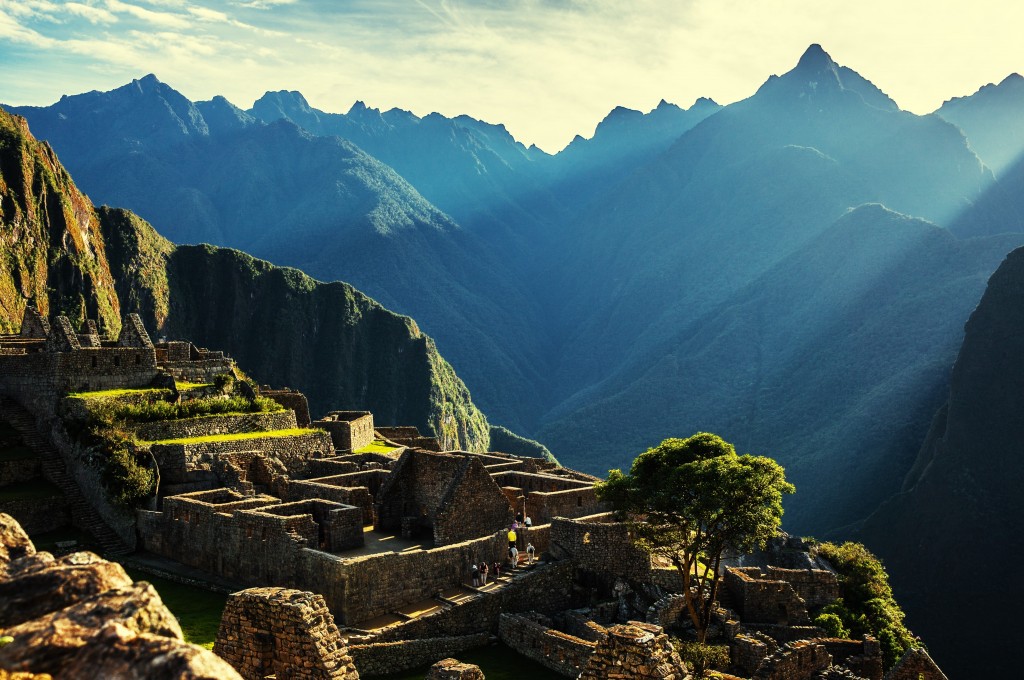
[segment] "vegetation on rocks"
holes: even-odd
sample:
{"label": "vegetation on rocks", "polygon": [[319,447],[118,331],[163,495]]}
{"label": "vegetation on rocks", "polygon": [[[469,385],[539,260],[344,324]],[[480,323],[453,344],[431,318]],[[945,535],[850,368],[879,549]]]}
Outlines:
{"label": "vegetation on rocks", "polygon": [[783,495],[794,493],[794,486],[786,482],[784,469],[767,456],[737,455],[734,446],[712,433],[698,433],[686,439],[671,438],[637,456],[628,474],[612,469],[606,481],[597,485],[597,495],[630,521],[630,528],[637,546],[673,564],[683,577],[683,593],[690,619],[696,629],[699,642],[704,643],[721,579],[720,563],[724,551],[748,552],[764,546],[781,525]]}
{"label": "vegetation on rocks", "polygon": [[842,599],[823,608],[815,624],[822,625],[831,633],[838,621],[840,634],[845,631],[855,637],[870,633],[878,639],[881,645],[884,665],[887,669],[893,666],[909,647],[922,645],[903,623],[905,615],[895,600],[888,576],[882,563],[863,544],[848,542],[839,545],[827,542],[818,545],[815,549],[818,555],[827,559],[838,572],[844,595]]}

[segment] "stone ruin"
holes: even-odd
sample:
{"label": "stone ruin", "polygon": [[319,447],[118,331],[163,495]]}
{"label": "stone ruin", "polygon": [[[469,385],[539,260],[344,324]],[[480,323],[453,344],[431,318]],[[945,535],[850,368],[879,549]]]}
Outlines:
{"label": "stone ruin", "polygon": [[471,664],[463,663],[453,658],[448,658],[435,663],[431,668],[425,678],[425,680],[484,680],[484,674],[478,666]]}
{"label": "stone ruin", "polygon": [[256,588],[235,593],[228,599],[213,651],[230,664],[247,680],[259,680],[272,675],[279,680],[358,680],[359,676],[323,597],[312,593],[282,588]]}
{"label": "stone ruin", "polygon": [[606,639],[598,644],[578,680],[605,680],[609,678],[629,678],[637,680],[688,680],[691,676],[661,628],[647,623],[632,621],[627,624],[617,625],[608,629]]}
{"label": "stone ruin", "polygon": [[200,647],[185,643],[178,623],[149,583],[132,581],[121,566],[87,552],[78,552],[57,558],[47,552],[39,552],[17,522],[8,515],[0,514],[0,634],[12,639],[0,647],[0,668],[13,673],[21,671],[71,678],[124,678],[216,680],[239,679],[238,675],[223,659]]}
{"label": "stone ruin", "polygon": [[[137,511],[131,530],[139,548],[241,587],[255,586],[231,598],[216,649],[247,677],[339,678],[402,671],[485,644],[496,633],[508,646],[567,677],[605,678],[612,667],[620,678],[681,678],[687,676],[664,631],[686,625],[679,572],[643,553],[595,497],[594,478],[542,460],[498,453],[440,452],[436,440],[408,427],[375,427],[370,413],[338,410],[311,424],[305,396],[293,390],[261,390],[284,407],[284,412],[220,416],[138,424],[136,435],[145,441],[160,471],[160,488],[151,509]],[[714,625],[731,652],[731,671],[760,680],[881,680],[881,654],[876,640],[833,640],[809,624],[815,611],[841,594],[835,574],[813,563],[792,541],[783,541],[769,560],[727,567]],[[229,358],[183,341],[152,343],[137,317],[128,317],[118,341],[104,340],[89,323],[75,333],[66,319],[47,320],[27,309],[21,334],[0,339],[0,406],[13,402],[43,422],[58,415],[56,405],[67,392],[172,385],[175,380],[205,383],[234,366]],[[129,621],[84,636],[137,661],[151,650],[176,648],[181,635],[155,615],[157,631]],[[914,652],[889,673],[886,680],[945,680],[926,654]],[[515,515],[531,516],[533,526],[519,532],[520,563],[509,563],[506,532]],[[482,587],[470,585],[470,564],[504,562],[503,575]],[[476,677],[472,668],[452,664],[432,671],[438,677]],[[187,440],[220,433],[241,433],[247,436],[229,441]],[[536,565],[523,563],[527,541],[542,559]],[[5,654],[25,653],[15,644],[0,649],[0,668]],[[359,451],[372,441],[385,441],[385,450]],[[175,658],[194,658],[194,651],[166,652]],[[34,671],[55,667],[57,655]]]}

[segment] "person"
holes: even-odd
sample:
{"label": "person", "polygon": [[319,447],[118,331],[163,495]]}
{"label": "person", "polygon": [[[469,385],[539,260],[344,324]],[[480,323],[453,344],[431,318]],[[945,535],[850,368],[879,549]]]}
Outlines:
{"label": "person", "polygon": [[528,529],[532,528],[532,520],[529,515],[526,515],[524,522],[524,526],[527,530]]}
{"label": "person", "polygon": [[514,528],[509,530],[507,536],[509,544],[509,548],[511,549],[516,547],[517,539],[517,535]]}
{"label": "person", "polygon": [[524,520],[524,516],[523,512],[518,512],[515,517],[515,520],[517,524],[522,524]]}
{"label": "person", "polygon": [[494,579],[497,580],[500,576],[501,569],[501,565],[499,561],[495,561],[493,564]]}
{"label": "person", "polygon": [[527,542],[526,551],[528,560],[528,564],[533,564],[535,557],[535,548],[532,543]]}
{"label": "person", "polygon": [[482,562],[480,566],[481,578],[481,582],[482,586],[487,586],[488,570],[488,566],[486,562]]}
{"label": "person", "polygon": [[473,587],[480,587],[479,571],[479,567],[477,563],[473,563],[471,569],[472,583]]}
{"label": "person", "polygon": [[519,552],[514,543],[510,548],[509,553],[511,564],[513,569],[518,567],[518,562]]}

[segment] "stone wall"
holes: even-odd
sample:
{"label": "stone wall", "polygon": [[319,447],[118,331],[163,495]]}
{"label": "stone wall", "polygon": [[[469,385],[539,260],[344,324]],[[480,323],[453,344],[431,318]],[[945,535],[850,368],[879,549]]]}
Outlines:
{"label": "stone wall", "polygon": [[341,451],[353,451],[373,443],[375,434],[373,416],[369,411],[331,411],[322,419],[313,421],[312,425],[325,430],[329,432],[335,449]]}
{"label": "stone wall", "polygon": [[362,512],[362,523],[369,525],[374,522],[373,498],[368,489],[362,486],[342,486],[337,483],[349,480],[339,480],[334,477],[306,480],[289,480],[286,489],[285,500],[292,501],[307,499],[320,499],[332,501],[360,508]]}
{"label": "stone wall", "polygon": [[263,455],[278,458],[288,469],[289,473],[303,476],[308,458],[329,457],[333,452],[328,434],[320,430],[311,430],[306,433],[283,437],[254,437],[229,441],[176,444],[153,444],[150,448],[160,467],[162,482],[174,484],[195,481],[208,477],[216,458],[232,454],[259,452]]}
{"label": "stone wall", "polygon": [[924,648],[909,649],[903,656],[884,677],[884,680],[948,680],[947,676],[942,672]]}
{"label": "stone wall", "polygon": [[496,591],[483,591],[461,603],[382,630],[374,634],[374,641],[412,639],[467,634],[486,630],[493,634],[498,633],[500,614],[534,611],[546,614],[553,614],[583,603],[574,600],[573,578],[574,570],[570,562],[541,566],[516,577]]}
{"label": "stone wall", "polygon": [[307,397],[300,392],[286,388],[276,390],[265,387],[260,390],[260,395],[272,399],[283,406],[284,408],[295,412],[297,421],[299,427],[306,427],[310,425],[311,421]]}
{"label": "stone wall", "polygon": [[499,636],[503,643],[521,655],[534,661],[566,677],[577,678],[593,653],[597,643],[579,638],[543,625],[525,616],[504,613],[500,615]]}
{"label": "stone wall", "polygon": [[0,354],[0,394],[11,396],[34,412],[42,414],[53,414],[57,399],[67,393],[113,389],[148,387],[159,373],[153,348],[104,347],[100,348],[85,348],[62,352],[45,351],[24,355],[12,355]]}
{"label": "stone wall", "polygon": [[793,625],[807,624],[810,620],[806,604],[796,592],[791,584],[785,581],[768,579],[763,575],[758,567],[726,568],[724,584],[734,599],[737,611],[745,623],[785,623]]}
{"label": "stone wall", "polygon": [[145,549],[245,585],[285,585],[308,589],[299,576],[304,548],[344,549],[362,543],[362,509],[325,501],[306,501],[284,504],[272,496],[245,497],[226,489],[165,498],[162,512],[137,511],[139,534]]}
{"label": "stone wall", "polygon": [[772,580],[785,581],[791,585],[796,593],[804,600],[808,609],[812,611],[833,602],[841,596],[841,590],[837,576],[834,572],[825,570],[811,569],[785,569],[768,565],[767,570],[767,579]]}
{"label": "stone wall", "polygon": [[621,678],[625,680],[682,680],[690,678],[686,667],[659,626],[632,621],[627,624],[612,626],[608,631],[608,638],[597,645],[584,670],[579,676],[579,680],[606,680],[610,678]]}
{"label": "stone wall", "polygon": [[555,559],[572,559],[579,568],[611,578],[621,577],[638,581],[648,581],[651,575],[650,556],[638,548],[632,542],[625,524],[613,522],[610,513],[578,519],[555,518],[551,523],[550,544],[549,550]]}
{"label": "stone wall", "polygon": [[361,677],[371,677],[400,672],[426,665],[430,663],[487,645],[491,635],[485,631],[467,635],[365,644],[354,644],[349,646],[349,652]]}
{"label": "stone wall", "polygon": [[[9,460],[0,460],[0,486],[3,486],[31,480],[43,475],[39,458],[30,453],[28,458]],[[4,447],[0,447],[1,452]]]}
{"label": "stone wall", "polygon": [[403,536],[432,536],[435,545],[446,545],[490,534],[511,524],[513,513],[504,495],[476,457],[438,453],[411,449],[404,452],[375,496],[376,524],[380,530],[401,532]]}
{"label": "stone wall", "polygon": [[331,615],[322,597],[312,593],[275,587],[250,589],[230,595],[225,608],[214,648],[215,653],[229,663],[245,680],[261,680],[273,674],[278,680],[357,680],[359,676]]}
{"label": "stone wall", "polygon": [[291,429],[297,427],[294,411],[283,410],[275,412],[226,415],[217,415],[174,420],[167,420],[136,424],[131,427],[139,439],[145,441],[154,441],[212,435]]}
{"label": "stone wall", "polygon": [[822,645],[832,656],[832,662],[834,666],[844,666],[856,675],[867,680],[882,680],[883,670],[881,648],[878,640],[869,635],[865,635],[862,640],[858,641],[849,639],[823,638],[813,639],[817,643]]}
{"label": "stone wall", "polygon": [[5,513],[15,518],[27,532],[34,534],[45,533],[71,524],[71,514],[68,500],[62,495],[57,495],[52,497],[43,499],[0,501],[0,513]]}
{"label": "stone wall", "polygon": [[805,640],[800,640],[781,647],[764,660],[752,676],[752,680],[810,680],[815,674],[828,668],[832,662],[832,658],[824,646],[813,641]]}

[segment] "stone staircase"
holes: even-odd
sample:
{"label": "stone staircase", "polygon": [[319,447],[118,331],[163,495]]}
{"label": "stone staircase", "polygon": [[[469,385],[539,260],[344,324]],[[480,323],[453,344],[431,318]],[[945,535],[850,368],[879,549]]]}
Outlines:
{"label": "stone staircase", "polygon": [[40,433],[33,416],[22,407],[10,399],[0,398],[0,414],[20,435],[25,445],[39,457],[44,477],[59,488],[68,500],[74,524],[89,532],[99,544],[105,556],[119,556],[131,553],[130,549],[122,540],[102,519],[98,513],[84,497],[76,482],[67,471],[62,457],[48,437]]}

